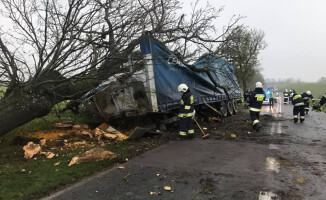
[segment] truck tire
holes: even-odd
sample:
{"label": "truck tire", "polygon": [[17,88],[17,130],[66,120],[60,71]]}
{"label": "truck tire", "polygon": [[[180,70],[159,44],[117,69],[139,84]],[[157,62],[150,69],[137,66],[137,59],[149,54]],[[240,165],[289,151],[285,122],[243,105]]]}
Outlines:
{"label": "truck tire", "polygon": [[233,101],[231,100],[229,101],[227,101],[227,115],[229,115],[230,116],[234,114],[233,109]]}
{"label": "truck tire", "polygon": [[237,100],[235,99],[232,100],[233,104],[233,114],[237,114],[238,112],[237,104]]}
{"label": "truck tire", "polygon": [[228,113],[227,104],[225,101],[221,101],[220,103],[219,110],[224,118],[225,117],[226,117]]}

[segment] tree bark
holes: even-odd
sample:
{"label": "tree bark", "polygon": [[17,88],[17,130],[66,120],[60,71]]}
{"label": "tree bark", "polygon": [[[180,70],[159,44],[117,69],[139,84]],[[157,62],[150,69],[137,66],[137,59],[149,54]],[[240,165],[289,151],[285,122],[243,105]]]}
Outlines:
{"label": "tree bark", "polygon": [[4,135],[15,128],[28,122],[32,120],[46,115],[50,112],[52,107],[58,102],[54,100],[52,96],[46,94],[38,93],[32,93],[28,94],[21,89],[20,91],[15,91],[15,93],[0,100],[0,136]]}

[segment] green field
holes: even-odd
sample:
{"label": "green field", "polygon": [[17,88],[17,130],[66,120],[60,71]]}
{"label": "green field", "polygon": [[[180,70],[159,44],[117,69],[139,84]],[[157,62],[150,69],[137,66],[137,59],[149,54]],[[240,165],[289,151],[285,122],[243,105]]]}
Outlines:
{"label": "green field", "polygon": [[319,99],[325,94],[326,90],[326,83],[275,83],[271,84],[268,85],[272,86],[276,86],[277,89],[278,87],[278,91],[282,92],[286,89],[295,89],[297,93],[301,93],[300,94],[308,90],[310,90],[315,99]]}

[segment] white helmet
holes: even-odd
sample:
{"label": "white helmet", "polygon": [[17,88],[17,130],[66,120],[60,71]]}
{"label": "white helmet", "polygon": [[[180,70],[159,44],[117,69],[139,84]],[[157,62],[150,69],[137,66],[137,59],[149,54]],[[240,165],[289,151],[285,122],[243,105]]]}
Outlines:
{"label": "white helmet", "polygon": [[308,95],[311,95],[311,91],[306,91],[307,96]]}
{"label": "white helmet", "polygon": [[285,92],[288,92],[287,88],[286,90],[285,88]]}
{"label": "white helmet", "polygon": [[260,82],[256,82],[255,87],[258,88],[262,88],[262,83]]}
{"label": "white helmet", "polygon": [[185,84],[183,83],[178,86],[178,91],[181,92],[186,92],[188,90],[188,86]]}

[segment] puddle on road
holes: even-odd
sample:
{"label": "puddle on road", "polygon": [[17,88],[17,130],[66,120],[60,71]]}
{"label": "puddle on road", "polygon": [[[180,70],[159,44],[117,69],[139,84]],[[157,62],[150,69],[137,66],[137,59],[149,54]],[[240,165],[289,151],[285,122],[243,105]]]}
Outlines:
{"label": "puddle on road", "polygon": [[279,199],[278,195],[272,192],[270,192],[260,191],[259,198],[259,200],[279,200]]}
{"label": "puddle on road", "polygon": [[272,171],[278,173],[279,173],[280,168],[280,164],[278,160],[274,158],[270,157],[267,157],[266,160],[266,171]]}

